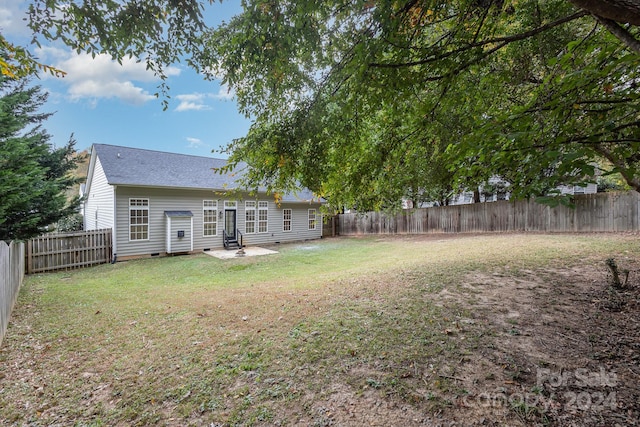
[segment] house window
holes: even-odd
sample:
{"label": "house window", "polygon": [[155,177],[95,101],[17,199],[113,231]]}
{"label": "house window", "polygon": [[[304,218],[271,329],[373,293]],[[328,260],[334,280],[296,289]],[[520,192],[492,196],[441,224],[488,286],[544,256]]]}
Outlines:
{"label": "house window", "polygon": [[283,231],[287,232],[292,230],[292,209],[283,209]]}
{"label": "house window", "polygon": [[235,201],[224,201],[224,208],[227,209],[234,209],[234,211],[237,207],[237,202]]}
{"label": "house window", "polygon": [[217,201],[211,200],[203,200],[203,236],[217,236]]}
{"label": "house window", "polygon": [[264,233],[268,232],[268,201],[258,201],[258,233]]}
{"label": "house window", "polygon": [[149,199],[129,199],[130,236],[130,240],[149,240]]}
{"label": "house window", "polygon": [[256,201],[245,201],[245,232],[248,234],[255,233],[256,227]]}
{"label": "house window", "polygon": [[316,209],[309,209],[308,212],[308,226],[309,230],[315,230],[317,222],[316,221]]}

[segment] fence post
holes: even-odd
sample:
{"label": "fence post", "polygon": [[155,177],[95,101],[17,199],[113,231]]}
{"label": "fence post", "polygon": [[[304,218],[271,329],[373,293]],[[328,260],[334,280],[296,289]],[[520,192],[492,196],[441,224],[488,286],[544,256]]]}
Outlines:
{"label": "fence post", "polygon": [[22,284],[25,270],[25,256],[24,243],[12,242],[7,245],[4,241],[0,241],[0,281],[0,319],[0,344],[1,346],[8,325],[12,310],[15,304],[20,288]]}
{"label": "fence post", "polygon": [[30,239],[27,243],[27,274],[31,274],[33,269],[32,260],[32,242]]}

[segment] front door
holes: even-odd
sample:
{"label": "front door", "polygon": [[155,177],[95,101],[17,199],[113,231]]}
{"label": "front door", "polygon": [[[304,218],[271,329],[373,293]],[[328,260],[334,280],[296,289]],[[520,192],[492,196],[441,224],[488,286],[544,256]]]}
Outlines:
{"label": "front door", "polygon": [[225,233],[230,237],[235,237],[236,229],[236,210],[225,210]]}

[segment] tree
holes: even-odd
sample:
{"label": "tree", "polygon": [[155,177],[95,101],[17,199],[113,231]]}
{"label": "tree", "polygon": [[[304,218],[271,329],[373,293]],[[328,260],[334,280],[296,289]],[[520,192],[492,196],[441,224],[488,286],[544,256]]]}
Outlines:
{"label": "tree", "polygon": [[[456,188],[475,188],[497,173],[508,180],[516,198],[551,194],[559,184],[579,184],[594,179],[594,162],[605,157],[633,188],[640,189],[638,170],[640,131],[638,119],[638,54],[584,10],[578,10],[565,0],[543,2],[463,1],[353,2],[256,2],[225,26],[213,32],[207,49],[217,70],[236,91],[241,110],[255,119],[248,136],[233,142],[229,148],[232,161],[249,160],[251,185],[267,180],[277,189],[294,187],[299,181],[330,198],[347,192],[358,207],[378,208],[369,201],[378,199],[382,189],[392,192],[401,180],[419,183],[444,163],[455,179]],[[422,152],[423,170],[409,167],[390,168],[380,160],[394,158],[391,164],[404,167],[405,153]],[[392,117],[385,134],[375,133],[381,127],[380,110]],[[360,182],[353,182],[353,158],[347,154],[356,155]],[[619,27],[635,38],[637,27]],[[324,179],[341,173],[343,179]],[[369,157],[379,161],[365,163]]]}
{"label": "tree", "polygon": [[64,147],[55,148],[49,143],[50,137],[40,125],[50,114],[36,112],[47,99],[38,86],[27,88],[28,81],[24,79],[17,80],[0,76],[0,240],[23,240],[40,234],[50,226],[58,221],[76,213],[79,201],[77,196],[69,203],[64,192],[78,181],[70,173],[76,166],[76,158],[73,154],[75,142],[72,138]]}
{"label": "tree", "polygon": [[189,64],[211,77],[218,76],[235,91],[240,110],[255,121],[247,136],[229,144],[230,167],[244,160],[251,166],[247,186],[267,185],[276,193],[303,184],[338,206],[343,203],[364,208],[396,207],[401,197],[442,195],[460,188],[476,188],[495,173],[509,180],[514,197],[546,195],[559,184],[579,184],[594,179],[594,164],[607,160],[612,172],[619,172],[633,189],[640,190],[640,124],[637,118],[640,4],[637,0],[588,1],[426,0],[298,1],[260,0],[244,2],[244,12],[216,30],[205,29],[197,0],[137,2],[66,2],[35,0],[31,9],[31,28],[48,39],[60,39],[81,52],[109,53],[118,60],[129,54],[146,60],[148,65],[162,75],[163,66],[186,55]]}
{"label": "tree", "polygon": [[0,49],[5,52],[4,56],[0,57],[0,75],[6,76],[12,78],[20,78],[36,74],[40,71],[47,72],[57,77],[63,77],[66,73],[63,71],[51,66],[38,62],[28,50],[22,47],[16,46],[8,41],[1,33],[0,36]]}
{"label": "tree", "polygon": [[[163,105],[167,108],[168,87],[163,83],[166,78],[165,70],[167,66],[184,60],[196,69],[200,68],[201,45],[199,37],[205,28],[202,12],[205,4],[197,0],[145,0],[106,1],[86,0],[76,1],[44,0],[32,0],[29,9],[29,25],[34,34],[32,42],[40,47],[42,40],[61,41],[79,53],[83,51],[92,55],[107,54],[120,63],[127,57],[145,61],[147,67],[164,80],[159,89],[164,94]],[[40,63],[23,48],[6,44],[19,54],[13,56],[14,61],[8,63],[19,70],[44,71],[61,76],[65,72]],[[207,4],[215,0],[207,0]]]}

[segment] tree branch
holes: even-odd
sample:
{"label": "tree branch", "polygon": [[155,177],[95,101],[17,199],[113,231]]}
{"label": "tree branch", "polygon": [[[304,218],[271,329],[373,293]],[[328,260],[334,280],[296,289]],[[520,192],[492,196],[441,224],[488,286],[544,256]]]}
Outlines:
{"label": "tree branch", "polygon": [[[596,142],[590,141],[585,137],[581,137],[577,139],[568,139],[563,141],[559,141],[558,144],[561,145],[572,143],[595,147],[604,144],[626,145],[640,142],[640,139],[625,139],[605,140],[601,140]],[[533,149],[548,149],[550,145],[549,141],[543,143],[539,143],[528,145],[524,147],[516,147],[502,148],[501,151],[506,152],[514,152],[527,151]]]}
{"label": "tree branch", "polygon": [[599,100],[585,100],[577,101],[574,103],[578,105],[609,104],[617,104],[622,103],[624,104],[635,101],[635,98],[619,98],[621,99]]}
{"label": "tree branch", "polygon": [[594,15],[602,17],[606,19],[625,23],[629,23],[633,25],[640,25],[640,3],[636,0],[569,0],[569,2],[582,9],[587,10]]}
{"label": "tree branch", "polygon": [[640,179],[634,177],[634,175],[629,169],[628,165],[626,165],[624,161],[613,154],[609,149],[605,147],[600,144],[595,144],[593,148],[596,152],[600,154],[612,163],[628,184],[638,192],[640,192]]}
{"label": "tree branch", "polygon": [[635,38],[629,31],[614,21],[609,19],[604,18],[600,16],[594,15],[597,21],[602,24],[605,28],[620,40],[631,49],[638,54],[640,54],[640,41]]}
{"label": "tree branch", "polygon": [[[499,47],[491,49],[488,53],[492,53],[512,42],[523,40],[563,24],[590,14],[586,11],[580,11],[568,16],[520,34],[495,38],[467,44],[467,45],[451,51],[427,58],[421,60],[402,63],[379,63],[373,62],[368,64],[369,67],[378,68],[401,68],[422,65],[444,59],[451,56],[459,54],[478,47],[483,47],[492,44],[499,44]],[[482,55],[481,58],[483,58],[487,55]]]}

